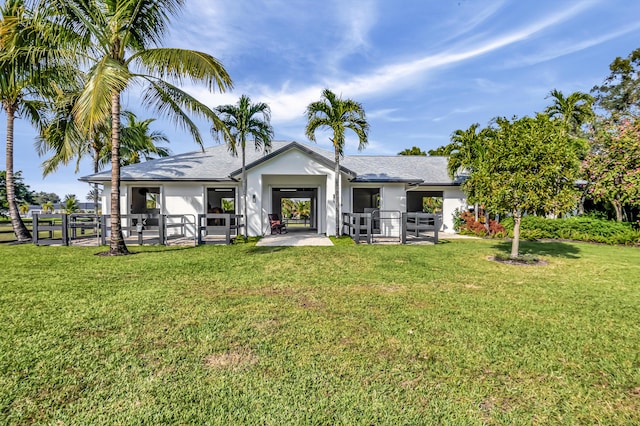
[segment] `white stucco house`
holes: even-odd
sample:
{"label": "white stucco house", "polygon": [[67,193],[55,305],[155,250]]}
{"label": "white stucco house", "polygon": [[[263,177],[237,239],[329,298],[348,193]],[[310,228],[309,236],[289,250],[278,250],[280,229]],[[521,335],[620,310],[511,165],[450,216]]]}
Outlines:
{"label": "white stucco house", "polygon": [[[342,188],[341,211],[345,213],[380,211],[384,217],[397,217],[403,212],[423,211],[423,197],[438,197],[442,199],[442,231],[453,232],[453,210],[467,206],[465,196],[460,187],[460,181],[454,181],[447,175],[447,157],[347,155],[341,160],[341,174],[335,177],[334,152],[315,145],[275,140],[269,153],[247,149],[246,158],[248,201],[247,236],[260,236],[270,232],[269,213],[281,213],[281,199],[298,199],[310,201],[309,217],[306,223],[308,229],[319,234],[335,235],[335,208],[334,179],[339,179]],[[150,213],[197,216],[225,207],[227,212],[242,214],[241,157],[230,154],[225,145],[216,145],[204,150],[181,154],[128,166],[121,168],[121,214]],[[83,177],[79,180],[104,185],[102,204],[104,213],[110,212],[110,171]],[[399,232],[397,221],[389,220],[382,232],[394,236]]]}

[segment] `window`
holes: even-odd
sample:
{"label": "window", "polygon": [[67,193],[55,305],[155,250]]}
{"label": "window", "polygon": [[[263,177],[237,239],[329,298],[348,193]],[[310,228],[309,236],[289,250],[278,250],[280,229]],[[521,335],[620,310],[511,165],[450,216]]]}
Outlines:
{"label": "window", "polygon": [[353,188],[353,213],[361,213],[370,212],[376,209],[380,209],[381,198],[380,197],[380,188]]}

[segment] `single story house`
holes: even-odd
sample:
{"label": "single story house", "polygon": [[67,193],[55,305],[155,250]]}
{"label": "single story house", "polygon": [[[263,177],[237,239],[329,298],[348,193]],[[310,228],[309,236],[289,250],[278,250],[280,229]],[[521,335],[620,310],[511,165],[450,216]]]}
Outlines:
{"label": "single story house", "polygon": [[[283,214],[283,200],[306,200],[308,208],[303,225],[317,234],[335,235],[335,178],[340,180],[342,194],[341,201],[341,213],[376,212],[380,216],[382,234],[398,236],[402,212],[422,212],[427,199],[436,201],[435,206],[442,215],[442,231],[453,232],[453,211],[466,207],[466,200],[458,180],[453,180],[447,175],[447,157],[358,155],[345,155],[341,161],[339,176],[335,176],[334,152],[314,145],[288,141],[273,141],[270,152],[266,153],[247,148],[246,154],[247,186],[247,236],[262,236],[270,231],[268,215],[274,213]],[[232,155],[225,145],[215,145],[204,150],[170,156],[121,168],[121,214],[153,213],[194,217],[211,212],[243,213],[241,157]],[[104,185],[102,204],[104,213],[110,212],[110,170],[83,177],[79,180]]]}

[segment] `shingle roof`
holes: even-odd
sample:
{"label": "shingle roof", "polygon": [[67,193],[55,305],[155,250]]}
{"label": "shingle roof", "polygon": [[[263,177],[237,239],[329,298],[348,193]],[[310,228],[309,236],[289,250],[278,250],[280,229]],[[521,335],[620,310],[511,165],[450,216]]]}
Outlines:
{"label": "shingle roof", "polygon": [[[233,181],[242,165],[240,157],[232,155],[224,145],[215,145],[204,150],[180,154],[127,166],[121,168],[121,181]],[[435,185],[458,185],[459,181],[453,181],[447,174],[447,157],[413,156],[386,156],[346,155],[341,162],[342,171],[351,176],[354,182],[396,182],[421,183]],[[260,163],[291,149],[297,149],[332,167],[334,163],[334,152],[314,145],[287,141],[273,141],[270,155],[250,149],[246,150],[246,163],[248,168],[257,167]],[[80,181],[97,182],[110,182],[110,170],[100,173],[81,177]]]}

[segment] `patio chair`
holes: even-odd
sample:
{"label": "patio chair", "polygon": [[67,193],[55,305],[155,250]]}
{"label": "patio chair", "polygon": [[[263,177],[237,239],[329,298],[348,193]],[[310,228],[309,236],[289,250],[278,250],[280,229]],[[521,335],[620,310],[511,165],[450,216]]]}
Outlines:
{"label": "patio chair", "polygon": [[272,235],[277,233],[278,234],[287,233],[287,229],[285,224],[281,221],[278,214],[274,213],[268,215],[270,225],[271,233]]}

